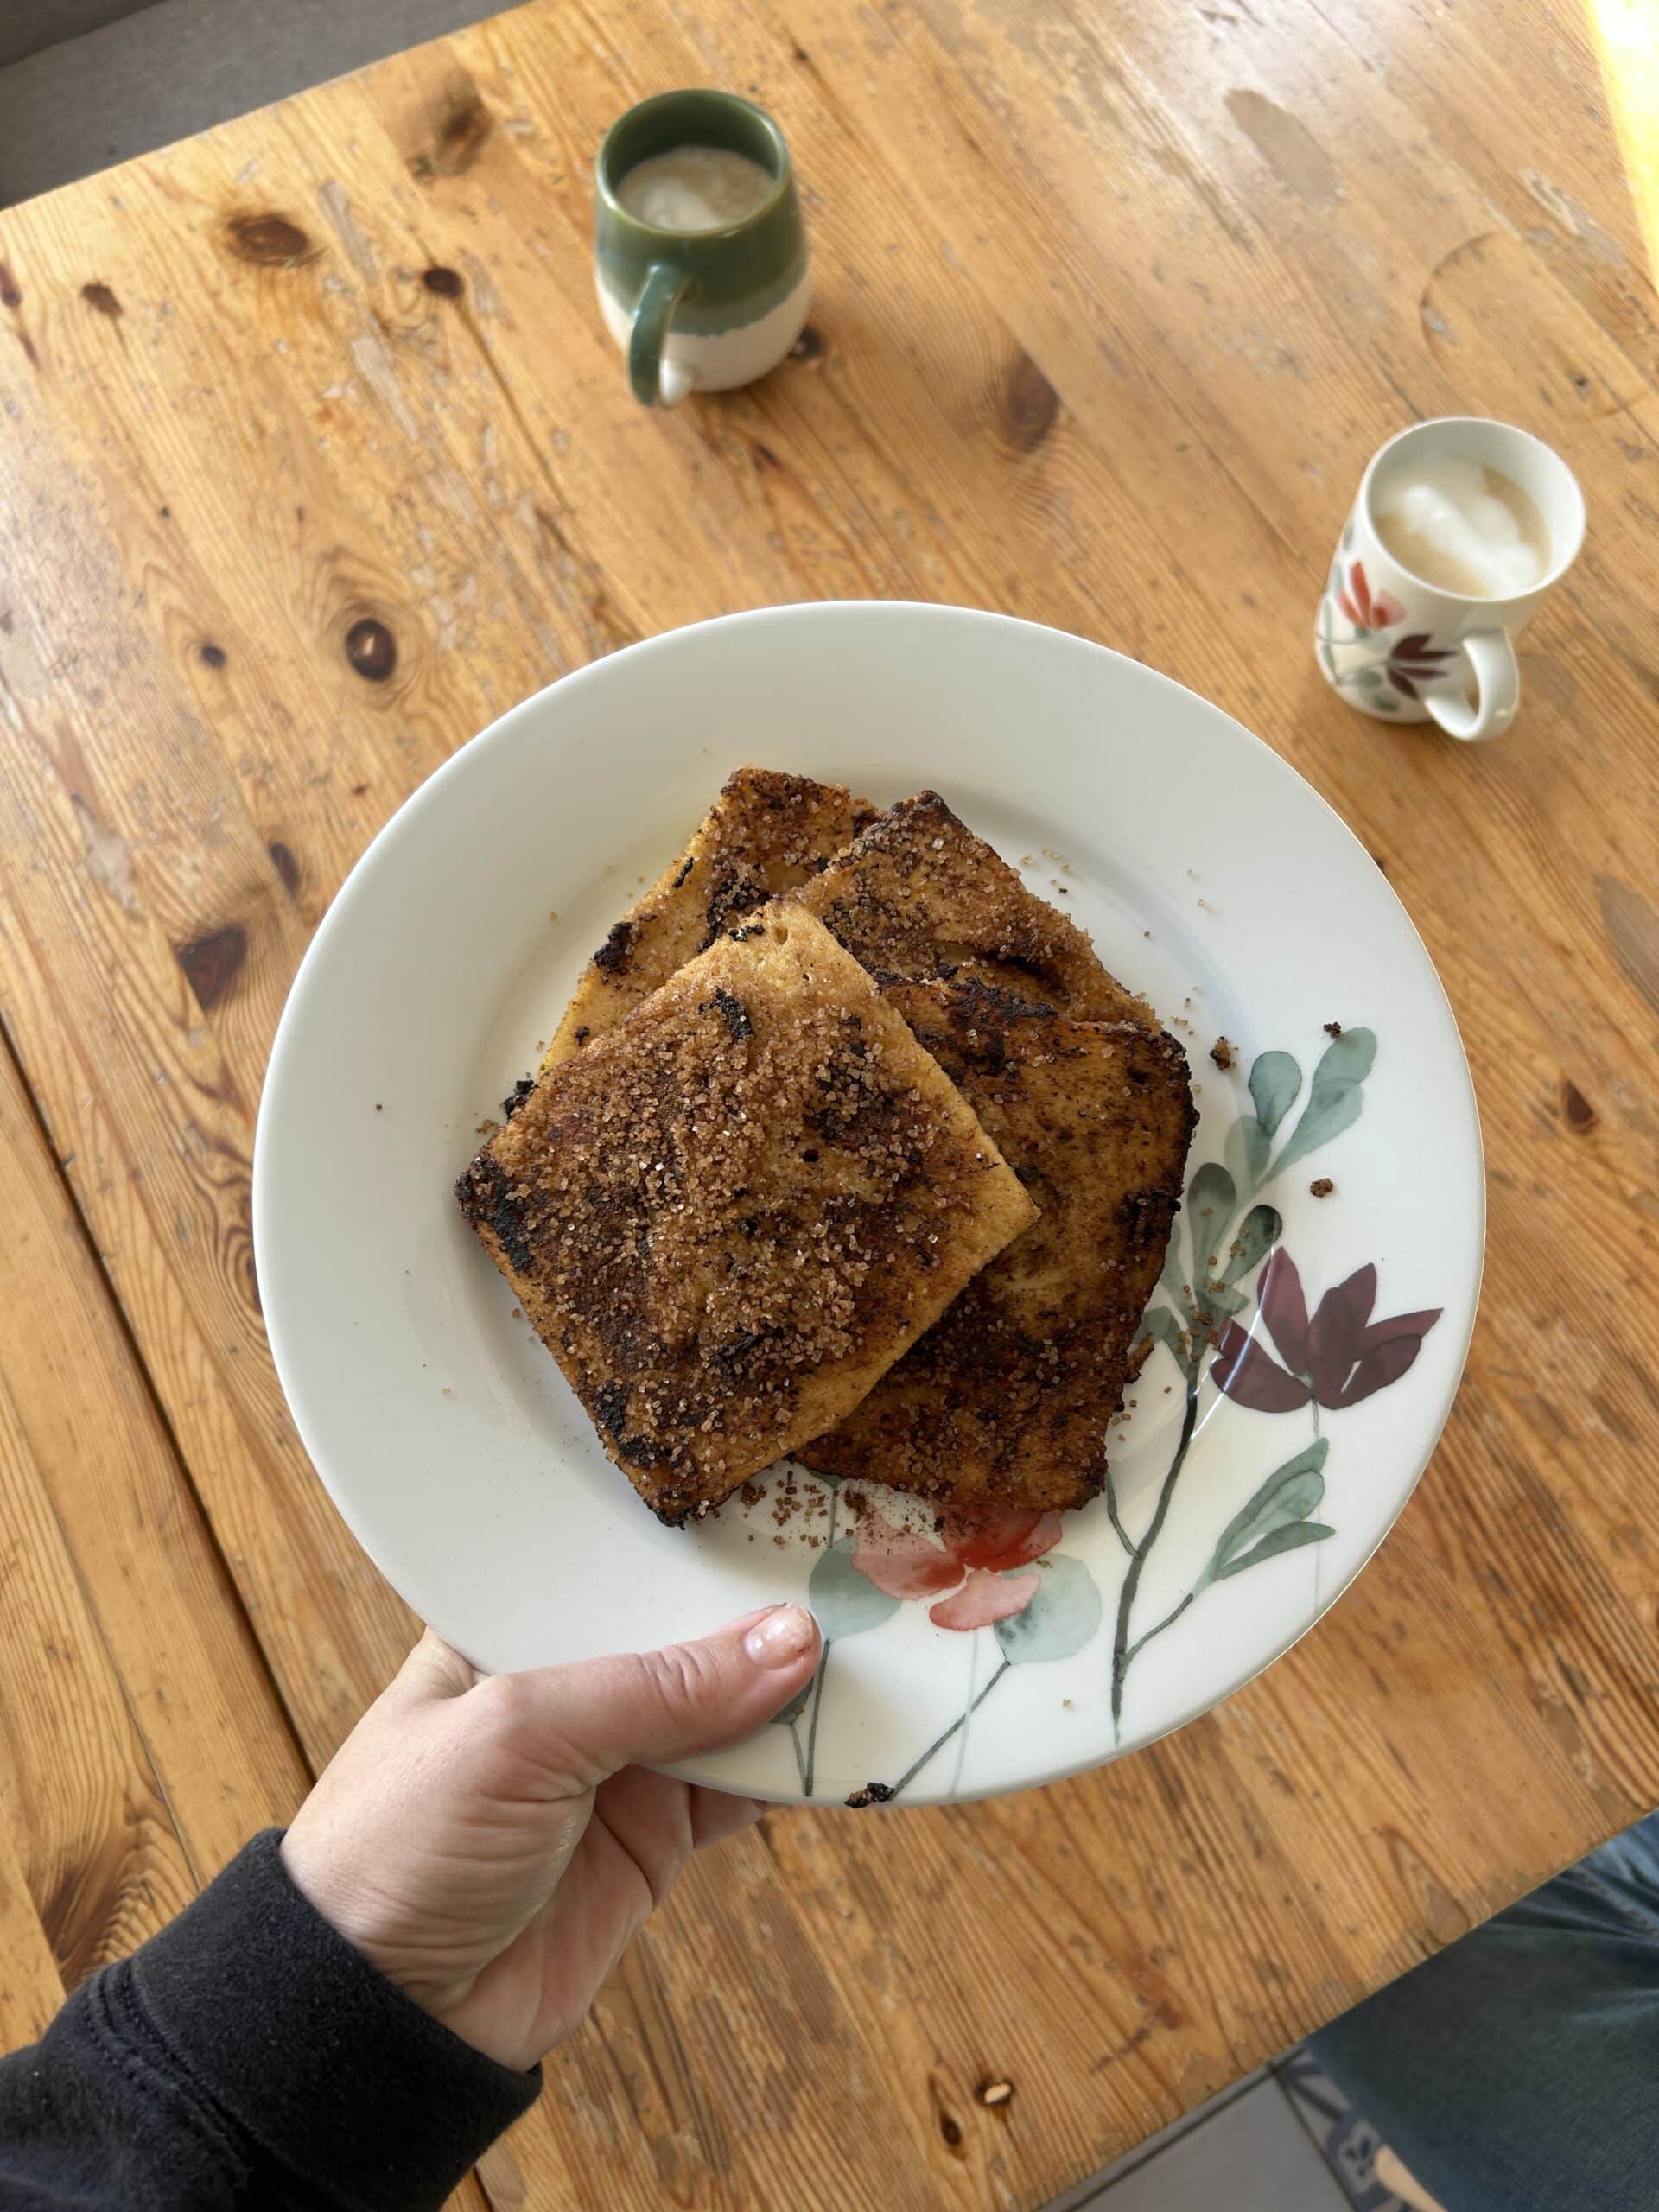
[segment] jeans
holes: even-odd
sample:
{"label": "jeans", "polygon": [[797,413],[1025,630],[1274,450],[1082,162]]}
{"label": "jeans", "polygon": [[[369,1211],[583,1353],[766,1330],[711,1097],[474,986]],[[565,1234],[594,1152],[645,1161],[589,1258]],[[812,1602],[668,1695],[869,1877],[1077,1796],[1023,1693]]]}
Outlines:
{"label": "jeans", "polygon": [[1423,2184],[1453,2212],[1655,2212],[1659,2206],[1659,1813],[1655,1814],[1342,2017],[1309,2042],[1315,2058]]}

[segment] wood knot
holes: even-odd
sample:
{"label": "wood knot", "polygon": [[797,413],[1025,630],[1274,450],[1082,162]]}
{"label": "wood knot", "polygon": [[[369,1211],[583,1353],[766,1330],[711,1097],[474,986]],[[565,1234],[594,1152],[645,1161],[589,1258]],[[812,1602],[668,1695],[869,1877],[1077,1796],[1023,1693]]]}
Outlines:
{"label": "wood knot", "polygon": [[241,924],[232,922],[175,946],[175,955],[203,1011],[209,1012],[226,999],[246,960],[247,934]]}
{"label": "wood knot", "polygon": [[1571,1079],[1563,1077],[1560,1088],[1560,1096],[1563,1115],[1569,1128],[1576,1134],[1586,1134],[1595,1127],[1597,1120],[1595,1110]]}
{"label": "wood knot", "polygon": [[124,312],[115,291],[106,283],[94,280],[80,287],[80,296],[86,304],[99,313],[111,319],[119,319]]}
{"label": "wood knot", "polygon": [[461,296],[465,289],[465,281],[459,272],[447,266],[433,265],[423,271],[422,283],[428,291],[441,297],[453,299]]}
{"label": "wood knot", "polygon": [[299,888],[300,874],[297,859],[289,847],[279,841],[271,841],[267,847],[268,854],[281,880],[290,896],[296,895]]}
{"label": "wood knot", "polygon": [[203,642],[199,648],[199,657],[201,662],[210,668],[218,670],[226,666],[227,656],[224,649],[214,642]]}
{"label": "wood knot", "polygon": [[0,305],[12,310],[22,304],[23,296],[22,289],[8,264],[0,260]]}
{"label": "wood knot", "polygon": [[1013,365],[998,397],[998,418],[1003,435],[1017,452],[1029,454],[1047,437],[1059,413],[1059,396],[1044,373],[1028,354],[1022,353]]}
{"label": "wood knot", "polygon": [[791,347],[790,358],[810,364],[820,363],[827,353],[827,342],[820,331],[809,322],[803,329]]}
{"label": "wood knot", "polygon": [[435,175],[454,176],[464,174],[475,163],[493,132],[493,119],[470,80],[463,79],[450,90],[436,118],[431,151],[419,153],[410,159],[410,170],[419,181],[429,181]]}
{"label": "wood knot", "polygon": [[438,137],[439,168],[446,175],[455,175],[462,173],[474,163],[492,132],[493,119],[475,91],[470,91],[451,103],[441,126]]}
{"label": "wood knot", "polygon": [[353,623],[345,635],[344,648],[348,663],[364,680],[377,683],[385,683],[396,671],[398,652],[394,636],[383,622],[372,616],[364,616]]}
{"label": "wood knot", "polygon": [[306,232],[287,217],[276,213],[242,213],[230,219],[225,232],[232,251],[246,263],[266,267],[297,267],[315,257],[318,251]]}

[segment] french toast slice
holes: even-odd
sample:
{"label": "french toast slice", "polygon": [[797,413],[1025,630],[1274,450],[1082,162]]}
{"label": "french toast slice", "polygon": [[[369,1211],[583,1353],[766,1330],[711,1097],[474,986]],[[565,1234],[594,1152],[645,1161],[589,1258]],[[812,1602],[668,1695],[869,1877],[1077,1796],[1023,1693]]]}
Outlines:
{"label": "french toast slice", "polygon": [[804,882],[875,817],[875,810],[842,786],[747,766],[734,771],[683,851],[609,933],[584,969],[574,995],[545,1052],[543,1067],[556,1065],[619,1023],[671,975],[767,899]]}
{"label": "french toast slice", "polygon": [[1163,1262],[1195,1119],[1185,1053],[1173,1038],[1141,1022],[1083,1023],[980,982],[887,984],[883,995],[962,1092],[1039,1208],[1039,1218],[969,1283],[954,1303],[839,1425],[799,1450],[804,1464],[827,1473],[887,1484],[946,1505],[1063,1510],[1087,1503],[1104,1481],[1106,1433],[1133,1370],[1131,1346]]}
{"label": "french toast slice", "polygon": [[459,1204],[594,1422],[604,1446],[660,1519],[671,1525],[707,1511],[749,1477],[842,1420],[986,1263],[1036,1217],[1034,1207],[959,1093],[858,964],[810,914],[782,905],[718,939],[608,1033],[538,1077],[459,1180]]}
{"label": "french toast slice", "polygon": [[991,847],[966,827],[937,793],[926,791],[876,817],[842,855],[793,893],[879,981],[973,980],[1001,987],[1016,996],[1077,1020],[1154,1021],[1149,1008],[1108,973],[1084,931],[1033,893]]}

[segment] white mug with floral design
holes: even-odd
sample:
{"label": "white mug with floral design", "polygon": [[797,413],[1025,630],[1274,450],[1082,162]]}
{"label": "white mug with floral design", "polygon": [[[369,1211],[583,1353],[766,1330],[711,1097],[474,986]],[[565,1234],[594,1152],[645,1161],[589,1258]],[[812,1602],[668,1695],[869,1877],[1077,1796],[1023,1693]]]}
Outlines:
{"label": "white mug with floral design", "polygon": [[[1499,734],[1513,721],[1520,694],[1514,637],[1576,557],[1585,529],[1585,499],[1573,474],[1548,446],[1519,428],[1484,418],[1448,417],[1417,423],[1383,444],[1369,464],[1342,537],[1316,621],[1316,651],[1321,671],[1344,702],[1382,720],[1420,722],[1431,718],[1454,738],[1478,741]],[[1496,472],[1524,493],[1543,521],[1545,548],[1540,573],[1527,588],[1503,595],[1470,595],[1429,584],[1389,552],[1377,527],[1389,490],[1409,473],[1449,460]]]}

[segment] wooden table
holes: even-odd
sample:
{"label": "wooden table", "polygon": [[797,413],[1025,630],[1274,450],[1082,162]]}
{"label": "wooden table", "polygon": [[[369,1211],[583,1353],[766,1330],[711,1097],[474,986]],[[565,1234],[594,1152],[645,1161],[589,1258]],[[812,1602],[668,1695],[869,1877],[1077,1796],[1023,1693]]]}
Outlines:
{"label": "wooden table", "polygon": [[[1630,35],[1632,10],[1186,1],[727,0],[518,11],[0,217],[0,2026],[13,2043],[36,2032],[73,1981],[155,1927],[260,1823],[283,1817],[409,1642],[412,1624],[339,1523],[296,1441],[262,1338],[248,1212],[253,1121],[273,1025],[308,932],[378,823],[461,740],[550,677],[652,631],[731,608],[816,595],[908,594],[1001,607],[1106,639],[1192,683],[1261,731],[1355,823],[1399,888],[1446,976],[1474,1064],[1490,1147],[1491,1263],[1473,1359],[1442,1449],[1394,1536],[1351,1597],[1281,1664],[1220,1711],[1112,1770],[996,1805],[881,1817],[782,1815],[687,1880],[550,2073],[541,2106],[480,2171],[493,2207],[1032,2207],[1646,1811],[1659,1796],[1655,1359],[1656,699],[1659,699],[1659,314],[1636,212],[1618,124],[1641,114],[1641,54],[1599,54],[1590,23]],[[1486,750],[1359,720],[1317,677],[1308,625],[1335,531],[1369,451],[1414,414],[1499,413],[1552,438],[1585,481],[1592,519],[1585,557],[1527,634],[1519,726]],[[632,408],[588,291],[589,156],[607,119],[641,93],[702,80],[753,92],[782,118],[807,184],[820,296],[799,357],[753,392],[658,417]]]}

